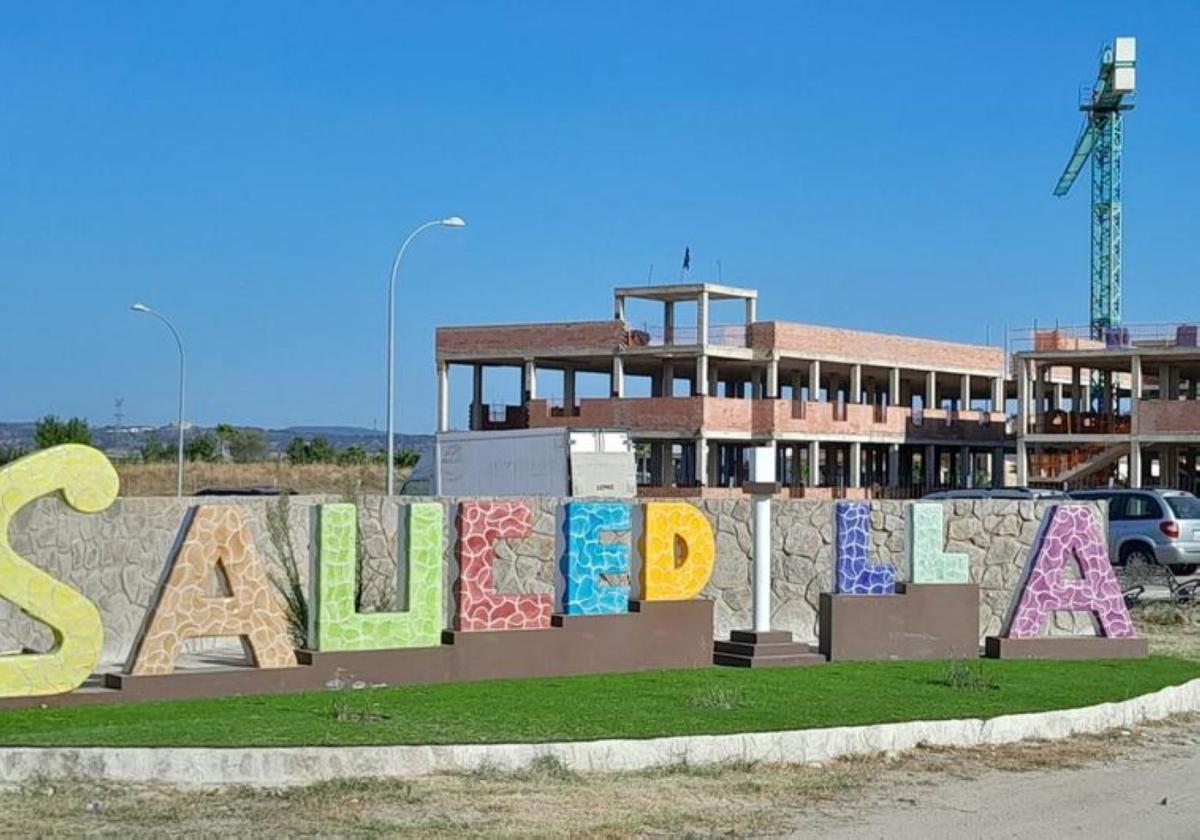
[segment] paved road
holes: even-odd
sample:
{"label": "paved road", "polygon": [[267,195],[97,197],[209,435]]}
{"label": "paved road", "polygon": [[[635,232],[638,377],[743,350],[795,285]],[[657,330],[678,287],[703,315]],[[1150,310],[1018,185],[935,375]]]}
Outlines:
{"label": "paved road", "polygon": [[855,821],[831,812],[795,825],[796,836],[875,838],[1027,838],[1032,837],[1145,838],[1200,838],[1200,721],[1185,726],[1159,732],[1117,759],[1101,766],[1020,772],[987,771],[973,780],[940,775],[929,785],[915,779],[907,788],[902,781],[872,795]]}

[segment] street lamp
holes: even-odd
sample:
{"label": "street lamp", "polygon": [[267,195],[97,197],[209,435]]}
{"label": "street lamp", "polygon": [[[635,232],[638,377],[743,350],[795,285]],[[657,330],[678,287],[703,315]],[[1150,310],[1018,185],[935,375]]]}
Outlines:
{"label": "street lamp", "polygon": [[395,257],[391,270],[388,291],[387,383],[387,465],[386,494],[390,496],[394,494],[394,339],[394,323],[395,309],[394,298],[396,278],[404,254],[411,241],[419,234],[430,227],[441,226],[455,228],[465,227],[466,223],[460,216],[450,216],[442,219],[429,221],[419,226],[404,240]]}
{"label": "street lamp", "polygon": [[177,344],[180,362],[179,375],[178,417],[177,490],[177,496],[182,496],[184,463],[184,417],[185,395],[185,356],[183,343],[177,330],[167,318],[158,312],[141,303],[135,303],[130,306],[131,311],[150,315],[162,321],[170,330]]}

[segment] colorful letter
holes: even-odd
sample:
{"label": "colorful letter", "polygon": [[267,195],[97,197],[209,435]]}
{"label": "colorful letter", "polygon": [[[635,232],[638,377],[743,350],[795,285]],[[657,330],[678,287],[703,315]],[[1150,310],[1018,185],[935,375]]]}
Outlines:
{"label": "colorful letter", "polygon": [[870,562],[869,555],[871,526],[869,502],[838,502],[835,507],[835,569],[836,589],[837,593],[873,595],[893,594],[895,590],[895,568],[889,564],[874,564]]}
{"label": "colorful letter", "polygon": [[67,504],[79,512],[92,513],[104,510],[116,499],[119,482],[117,474],[103,454],[89,447],[67,444],[28,455],[0,469],[0,595],[31,617],[45,623],[53,633],[54,647],[46,653],[0,656],[0,697],[47,695],[70,691],[82,684],[99,661],[103,644],[103,627],[97,607],[78,591],[38,569],[14,552],[7,541],[10,523],[20,509],[37,498],[60,490]]}
{"label": "colorful letter", "polygon": [[[156,598],[146,614],[126,666],[127,673],[138,675],[171,674],[188,638],[238,636],[252,665],[269,669],[296,666],[286,617],[272,589],[255,544],[253,535],[237,506],[202,506],[192,510],[185,540],[167,565]],[[221,581],[226,592],[213,594],[214,577]]]}
{"label": "colorful letter", "polygon": [[630,550],[628,544],[603,541],[603,535],[629,531],[631,527],[631,505],[618,502],[571,502],[566,505],[567,550],[565,555],[564,574],[565,583],[563,603],[566,614],[618,614],[627,612],[629,596]]}
{"label": "colorful letter", "polygon": [[691,504],[676,502],[646,503],[640,576],[641,598],[648,601],[689,600],[699,594],[711,577],[715,556],[715,543],[712,528],[702,512]]}
{"label": "colorful letter", "polygon": [[911,579],[913,583],[969,583],[969,556],[964,553],[952,553],[944,551],[944,525],[942,504],[930,502],[917,502],[910,506],[908,529],[908,549]]}
{"label": "colorful letter", "polygon": [[493,573],[496,541],[502,539],[522,539],[532,534],[532,513],[527,504],[520,502],[462,502],[458,515],[460,575],[455,585],[457,605],[454,629],[466,631],[548,629],[553,606],[553,594],[500,594],[496,592]]}
{"label": "colorful letter", "polygon": [[319,506],[319,552],[316,565],[312,640],[314,648],[323,651],[344,651],[437,646],[440,642],[442,626],[442,589],[443,507],[435,502],[408,505],[408,608],[406,612],[358,613],[355,604],[357,523],[355,504],[328,504]]}
{"label": "colorful letter", "polygon": [[[1034,638],[1040,635],[1055,611],[1090,611],[1100,635],[1117,638],[1133,638],[1136,634],[1119,586],[1112,572],[1103,531],[1091,508],[1078,505],[1055,505],[1046,513],[1046,522],[1014,601],[1015,605],[1003,634],[1012,638]],[[1072,562],[1080,574],[1078,579],[1069,577],[1064,573]]]}

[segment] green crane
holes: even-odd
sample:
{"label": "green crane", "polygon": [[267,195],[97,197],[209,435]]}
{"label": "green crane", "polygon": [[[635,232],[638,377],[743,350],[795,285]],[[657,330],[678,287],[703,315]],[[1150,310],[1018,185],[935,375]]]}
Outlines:
{"label": "green crane", "polygon": [[1079,106],[1084,115],[1084,124],[1068,163],[1054,189],[1054,196],[1066,196],[1090,156],[1092,162],[1090,328],[1094,338],[1103,339],[1108,329],[1120,325],[1122,320],[1122,199],[1123,112],[1134,108],[1136,42],[1134,37],[1118,37],[1102,48],[1098,76],[1089,94]]}

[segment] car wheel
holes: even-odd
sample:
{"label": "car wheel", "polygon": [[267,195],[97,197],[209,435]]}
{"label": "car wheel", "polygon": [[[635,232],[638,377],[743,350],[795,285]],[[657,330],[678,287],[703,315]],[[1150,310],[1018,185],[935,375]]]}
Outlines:
{"label": "car wheel", "polygon": [[1133,543],[1122,547],[1120,555],[1120,561],[1123,566],[1142,566],[1154,564],[1157,560],[1149,548],[1142,544],[1138,543]]}
{"label": "car wheel", "polygon": [[1171,567],[1172,572],[1179,576],[1189,576],[1195,574],[1200,567],[1200,564],[1187,563],[1185,564],[1173,564]]}

